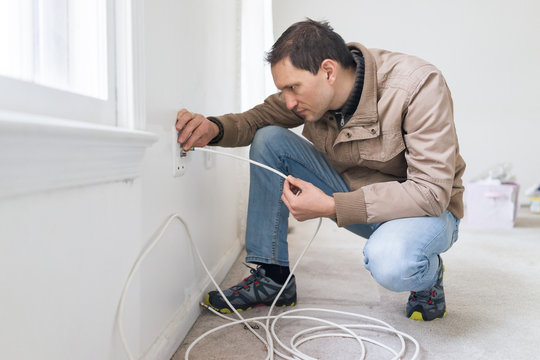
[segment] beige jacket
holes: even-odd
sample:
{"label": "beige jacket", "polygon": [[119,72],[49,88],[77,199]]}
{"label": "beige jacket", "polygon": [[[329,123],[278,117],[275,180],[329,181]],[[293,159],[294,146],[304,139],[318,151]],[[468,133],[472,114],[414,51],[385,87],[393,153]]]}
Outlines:
{"label": "beige jacket", "polygon": [[[332,115],[328,112],[318,121],[305,123],[303,133],[346,180],[352,191],[347,193],[334,193],[338,226],[360,223],[376,223],[398,218],[425,216],[439,216],[446,208],[459,218],[463,218],[463,206],[462,197],[464,189],[461,178],[466,165],[459,153],[458,141],[453,119],[453,105],[450,92],[440,71],[432,65],[416,57],[375,49],[368,49],[357,43],[352,43],[348,46],[354,51],[361,51],[365,60],[365,74],[362,94],[356,112],[340,132]],[[224,136],[217,146],[244,146],[250,144],[257,129],[270,124],[293,128],[305,122],[286,107],[281,94],[274,94],[266,99],[263,104],[241,114],[231,114],[215,117],[223,124]]]}

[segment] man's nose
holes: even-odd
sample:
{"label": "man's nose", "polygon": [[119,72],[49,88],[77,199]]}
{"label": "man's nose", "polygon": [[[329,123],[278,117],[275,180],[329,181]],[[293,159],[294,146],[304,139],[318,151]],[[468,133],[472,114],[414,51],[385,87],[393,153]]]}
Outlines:
{"label": "man's nose", "polygon": [[293,95],[289,94],[285,94],[286,107],[290,110],[293,110],[298,104],[297,100],[295,99]]}

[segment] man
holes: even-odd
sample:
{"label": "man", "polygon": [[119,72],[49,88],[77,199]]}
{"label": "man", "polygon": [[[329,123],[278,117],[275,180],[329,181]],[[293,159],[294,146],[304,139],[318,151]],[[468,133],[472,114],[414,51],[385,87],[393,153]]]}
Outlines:
{"label": "man", "polygon": [[[289,274],[287,232],[289,211],[299,221],[320,217],[333,218],[338,225],[368,239],[364,249],[365,266],[380,285],[394,292],[410,291],[406,309],[407,318],[426,321],[444,317],[446,312],[443,284],[443,264],[439,254],[448,250],[457,239],[459,220],[463,215],[461,178],[466,165],[460,155],[453,119],[453,106],[450,92],[440,71],[432,65],[413,56],[366,48],[357,42],[348,44],[326,23],[308,19],[291,26],[284,32],[267,55],[275,84],[280,91],[247,112],[206,118],[183,109],[177,115],[178,140],[185,149],[210,144],[222,146],[243,146],[251,144],[250,157],[289,175],[287,181],[259,167],[251,166],[249,201],[246,236],[247,262],[259,265],[251,270],[252,275],[224,292],[235,308],[245,310],[261,304],[271,304]],[[296,286],[294,276],[277,302],[278,307],[296,303]],[[213,291],[206,295],[205,302],[221,312],[229,312],[229,308],[217,292]],[[311,143],[286,129],[304,124],[303,134]]]}

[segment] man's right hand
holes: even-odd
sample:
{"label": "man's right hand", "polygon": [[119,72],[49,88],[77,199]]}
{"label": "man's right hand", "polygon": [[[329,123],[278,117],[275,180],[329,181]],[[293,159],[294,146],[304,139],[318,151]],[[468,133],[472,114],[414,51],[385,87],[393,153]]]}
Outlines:
{"label": "man's right hand", "polygon": [[182,109],[177,114],[176,128],[179,132],[178,139],[178,143],[182,144],[182,148],[187,151],[194,146],[201,147],[205,146],[220,133],[218,126],[200,114],[192,113],[186,109]]}

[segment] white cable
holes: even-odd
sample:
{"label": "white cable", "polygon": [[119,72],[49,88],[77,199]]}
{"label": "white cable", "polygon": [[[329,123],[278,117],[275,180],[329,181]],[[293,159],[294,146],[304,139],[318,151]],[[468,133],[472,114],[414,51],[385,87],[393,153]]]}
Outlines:
{"label": "white cable", "polygon": [[164,232],[175,218],[179,220],[183,224],[187,234],[189,242],[195,251],[204,269],[209,276],[210,279],[223,297],[229,306],[241,320],[253,334],[266,344],[266,341],[258,334],[253,330],[247,321],[243,319],[241,315],[237,311],[229,302],[208,269],[201,256],[197,247],[193,241],[188,226],[179,214],[172,214],[159,229],[156,236],[151,240],[145,250],[139,255],[132,268],[129,274],[121,294],[117,314],[117,322],[123,347],[129,359],[134,360],[135,359],[132,354],[127,343],[122,323],[124,305],[126,293],[130,286],[135,273],[137,272],[142,262],[155,246],[161,238]]}
{"label": "white cable", "polygon": [[214,150],[207,148],[193,147],[192,150],[201,151],[223,155],[231,157],[239,160],[248,162],[261,167],[274,173],[280,176],[285,179],[287,179],[287,176],[275,169],[259,162],[246,158],[231,154],[219,151]]}
{"label": "white cable", "polygon": [[[201,305],[230,322],[208,331],[197,338],[186,350],[185,359],[189,360],[189,353],[196,344],[205,337],[215,332],[234,325],[242,324],[256,336],[267,348],[267,355],[265,360],[272,360],[275,354],[287,360],[314,360],[314,358],[300,351],[298,347],[306,342],[317,339],[327,337],[354,338],[358,343],[362,351],[360,359],[365,359],[366,352],[363,340],[379,346],[393,354],[392,360],[402,359],[406,351],[405,337],[415,345],[415,351],[410,360],[417,359],[420,347],[418,342],[411,336],[397,330],[382,320],[354,313],[315,308],[299,309],[292,309],[275,316],[271,315],[277,301],[292,277],[297,267],[316,236],[321,226],[322,219],[320,217],[315,233],[305,247],[292,268],[289,276],[271,305],[267,316],[254,317],[247,319],[243,318],[227,299],[205,264],[200,253],[191,236],[188,226],[179,214],[172,214],[157,231],[157,235],[150,240],[148,245],[137,258],[129,274],[121,294],[117,314],[117,323],[123,347],[130,360],[135,360],[128,346],[123,328],[122,322],[125,297],[135,274],[138,270],[142,262],[153,249],[173,220],[177,219],[184,225],[189,241],[208,276],[225,301],[240,320],[235,320],[216,311],[201,302]],[[289,347],[282,342],[277,335],[275,330],[276,322],[281,319],[300,319],[321,322],[327,325],[313,327],[300,331],[291,338]],[[371,321],[381,325],[357,324],[348,324],[342,325],[331,321],[309,316],[290,315],[290,314],[307,311],[332,313]],[[396,335],[400,339],[401,347],[398,351],[386,345],[374,340],[357,334],[350,329],[367,329],[381,331]],[[192,148],[199,150],[229,156],[240,160],[249,162],[273,172],[286,179],[285,175],[276,170],[258,162],[231,154],[205,148]],[[265,332],[266,340],[251,328],[250,322],[259,325]],[[317,334],[306,337],[303,335],[337,328],[343,332]],[[283,353],[274,348],[274,340],[291,355],[290,356]],[[266,324],[262,324],[261,320],[266,320]]]}

